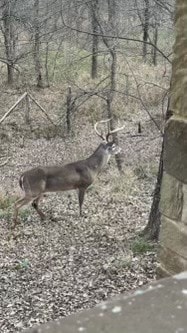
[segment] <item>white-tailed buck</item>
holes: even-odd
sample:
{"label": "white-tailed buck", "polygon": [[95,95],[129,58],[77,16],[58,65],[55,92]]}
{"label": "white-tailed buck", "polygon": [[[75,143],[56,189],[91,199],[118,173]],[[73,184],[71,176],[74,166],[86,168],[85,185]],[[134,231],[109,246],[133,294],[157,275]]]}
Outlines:
{"label": "white-tailed buck", "polygon": [[49,192],[65,191],[74,189],[78,189],[78,193],[80,216],[82,213],[82,206],[86,189],[92,184],[98,174],[105,166],[108,162],[111,156],[119,153],[121,149],[112,141],[109,141],[109,137],[113,134],[124,128],[124,126],[111,131],[104,135],[98,131],[97,127],[99,123],[104,123],[110,121],[110,118],[96,123],[94,127],[96,133],[103,141],[94,152],[92,155],[85,159],[61,166],[42,166],[31,169],[23,173],[20,178],[19,183],[21,188],[25,193],[24,197],[16,201],[13,219],[13,228],[18,224],[18,212],[21,207],[31,202],[33,207],[37,211],[42,221],[45,217],[45,216],[38,206],[39,201],[44,193]]}

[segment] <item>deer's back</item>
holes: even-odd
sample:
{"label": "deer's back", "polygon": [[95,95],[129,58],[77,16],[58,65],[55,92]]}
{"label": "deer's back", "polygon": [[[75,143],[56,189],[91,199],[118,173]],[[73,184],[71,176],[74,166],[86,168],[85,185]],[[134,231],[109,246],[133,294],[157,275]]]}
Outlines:
{"label": "deer's back", "polygon": [[23,189],[27,191],[29,190],[34,193],[39,192],[41,193],[48,192],[64,191],[78,188],[83,187],[88,187],[93,181],[93,176],[88,166],[82,161],[79,162],[71,163],[63,166],[59,166],[39,167],[29,170],[22,174],[20,181],[20,185]]}
{"label": "deer's back", "polygon": [[52,191],[59,191],[63,190],[74,189],[82,187],[86,187],[90,185],[93,181],[92,176],[89,169],[85,163],[81,162],[76,162],[60,167],[48,167],[45,169],[47,177],[47,181],[46,186],[47,190]]}

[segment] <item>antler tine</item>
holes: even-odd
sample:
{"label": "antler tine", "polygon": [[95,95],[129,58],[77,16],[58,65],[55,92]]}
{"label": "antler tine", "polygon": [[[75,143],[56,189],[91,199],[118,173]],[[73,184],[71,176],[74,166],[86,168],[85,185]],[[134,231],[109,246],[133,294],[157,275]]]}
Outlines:
{"label": "antler tine", "polygon": [[111,119],[105,119],[107,120],[102,120],[95,123],[94,128],[95,131],[97,135],[103,139],[104,140],[106,140],[106,136],[105,136],[101,133],[99,132],[97,128],[98,124],[109,122]]}
{"label": "antler tine", "polygon": [[116,129],[109,131],[107,135],[106,136],[106,140],[108,141],[109,136],[115,133],[124,129],[125,128],[125,124],[124,126],[116,128]]}

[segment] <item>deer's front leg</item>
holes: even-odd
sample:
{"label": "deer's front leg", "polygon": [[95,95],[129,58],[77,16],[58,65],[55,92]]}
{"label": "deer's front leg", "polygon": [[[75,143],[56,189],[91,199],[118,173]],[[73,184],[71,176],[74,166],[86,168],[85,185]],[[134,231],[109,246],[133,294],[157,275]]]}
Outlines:
{"label": "deer's front leg", "polygon": [[86,188],[80,188],[78,193],[79,203],[80,216],[82,216],[82,205],[84,200],[84,196],[85,194]]}

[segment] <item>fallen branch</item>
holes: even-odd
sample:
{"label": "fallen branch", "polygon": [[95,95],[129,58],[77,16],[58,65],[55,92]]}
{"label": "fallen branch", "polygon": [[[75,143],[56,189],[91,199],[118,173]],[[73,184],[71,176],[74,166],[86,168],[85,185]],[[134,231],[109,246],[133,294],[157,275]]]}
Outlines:
{"label": "fallen branch", "polygon": [[53,123],[53,126],[56,126],[49,116],[48,115],[46,110],[35,100],[33,96],[26,92],[17,100],[17,101],[4,115],[0,120],[0,124],[8,117],[19,104],[22,100],[28,97],[36,104],[48,120],[52,125]]}
{"label": "fallen branch", "polygon": [[33,96],[28,93],[29,98],[37,105],[44,114],[50,123],[54,125],[52,126],[56,126],[49,116],[48,115],[46,110],[35,100]]}
{"label": "fallen branch", "polygon": [[0,124],[8,117],[20,102],[26,97],[27,93],[26,91],[18,100],[4,115],[0,120]]}

